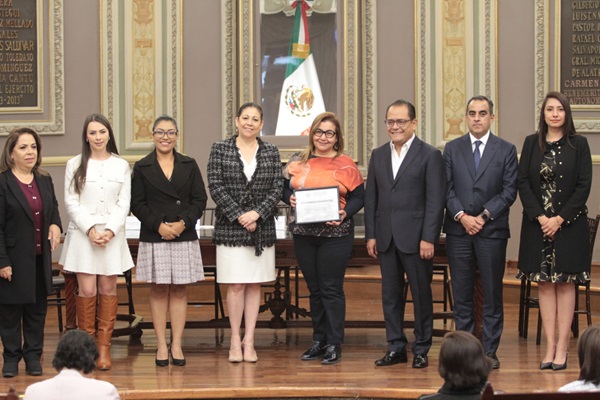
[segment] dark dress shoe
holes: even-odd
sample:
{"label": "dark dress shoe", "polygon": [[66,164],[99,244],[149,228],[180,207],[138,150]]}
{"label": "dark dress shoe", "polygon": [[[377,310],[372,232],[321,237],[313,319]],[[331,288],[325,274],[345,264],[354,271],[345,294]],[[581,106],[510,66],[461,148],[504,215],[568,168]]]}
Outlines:
{"label": "dark dress shoe", "polygon": [[318,341],[313,341],[311,347],[302,354],[301,359],[304,361],[308,361],[317,359],[325,353],[325,350],[327,346],[325,343]]}
{"label": "dark dress shoe", "polygon": [[321,362],[322,364],[327,365],[335,364],[341,361],[342,355],[341,345],[331,345],[331,344],[326,346],[325,353]]}
{"label": "dark dress shoe", "polygon": [[172,364],[176,366],[185,366],[186,364],[186,359],[184,358],[181,359],[171,358]]}
{"label": "dark dress shoe", "polygon": [[18,375],[18,363],[16,362],[6,362],[5,360],[2,370],[2,374],[4,378],[12,378]]}
{"label": "dark dress shoe", "polygon": [[552,369],[552,362],[542,362],[540,365],[540,370],[547,370]]}
{"label": "dark dress shoe", "polygon": [[492,362],[492,368],[495,369],[499,369],[500,365],[500,362],[496,354],[497,353],[489,352],[485,354],[487,355],[486,356],[490,358]]}
{"label": "dark dress shoe", "polygon": [[43,372],[41,362],[38,360],[34,360],[26,361],[28,360],[25,361],[26,365],[26,374],[32,376],[38,376],[42,375]]}
{"label": "dark dress shoe", "polygon": [[[165,367],[169,365],[169,358],[165,359],[158,359],[156,355],[155,358],[155,365],[159,367]],[[158,353],[158,349],[156,353],[157,355]]]}
{"label": "dark dress shoe", "polygon": [[567,353],[564,364],[557,364],[553,362],[551,363],[551,367],[553,371],[565,370],[567,367],[567,363],[568,353]]}
{"label": "dark dress shoe", "polygon": [[375,361],[375,366],[389,366],[400,363],[407,363],[407,356],[406,351],[397,352],[389,351],[384,355],[384,357]]}
{"label": "dark dress shoe", "polygon": [[424,368],[428,367],[428,359],[427,355],[416,355],[413,360],[412,364],[412,368]]}

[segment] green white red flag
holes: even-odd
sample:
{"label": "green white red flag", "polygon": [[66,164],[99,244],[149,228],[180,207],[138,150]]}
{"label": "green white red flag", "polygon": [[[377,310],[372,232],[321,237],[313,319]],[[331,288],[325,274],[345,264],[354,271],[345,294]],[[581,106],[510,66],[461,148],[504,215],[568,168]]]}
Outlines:
{"label": "green white red flag", "polygon": [[313,56],[310,49],[310,42],[308,30],[307,11],[310,7],[306,0],[297,0],[292,5],[295,10],[295,19],[285,79],[282,87],[277,125],[275,134],[283,136],[308,135],[311,124],[316,116],[325,111],[325,107]]}

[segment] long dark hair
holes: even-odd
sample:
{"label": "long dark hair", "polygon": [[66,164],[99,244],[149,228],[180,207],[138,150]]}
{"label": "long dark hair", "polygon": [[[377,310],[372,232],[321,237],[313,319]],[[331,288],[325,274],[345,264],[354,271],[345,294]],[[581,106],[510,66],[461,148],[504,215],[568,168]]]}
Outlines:
{"label": "long dark hair", "polygon": [[486,382],[492,366],[491,361],[485,354],[482,346],[478,339],[468,332],[462,331],[455,331],[445,334],[442,344],[440,348],[438,372],[448,386],[453,390],[467,390],[483,386]]}
{"label": "long dark hair", "polygon": [[4,149],[0,158],[0,172],[2,172],[13,169],[15,164],[11,156],[12,153],[20,137],[25,134],[31,135],[35,141],[37,149],[37,157],[36,162],[32,169],[33,174],[38,173],[43,175],[47,175],[47,172],[41,169],[40,166],[42,161],[41,150],[42,149],[41,140],[38,134],[31,128],[24,127],[22,128],[16,128],[11,131],[5,143]]}
{"label": "long dark hair", "polygon": [[600,384],[600,324],[595,324],[588,327],[579,339],[577,345],[577,350],[580,368],[579,380],[583,380],[598,385]]}
{"label": "long dark hair", "polygon": [[567,98],[563,93],[552,91],[547,93],[541,107],[537,131],[538,137],[538,141],[541,151],[545,153],[546,147],[546,137],[548,130],[548,126],[545,119],[545,108],[549,99],[555,99],[559,101],[565,110],[565,119],[563,127],[563,132],[567,142],[571,147],[575,147],[570,140],[576,133],[576,132],[573,120],[571,108]]}
{"label": "long dark hair", "polygon": [[73,180],[71,183],[74,187],[76,193],[79,195],[85,186],[88,162],[91,154],[91,149],[89,144],[87,141],[87,130],[90,123],[95,121],[101,124],[107,128],[109,135],[109,140],[107,144],[107,149],[110,153],[119,154],[111,125],[107,118],[101,114],[92,114],[85,118],[82,134],[82,143],[81,162],[74,175]]}

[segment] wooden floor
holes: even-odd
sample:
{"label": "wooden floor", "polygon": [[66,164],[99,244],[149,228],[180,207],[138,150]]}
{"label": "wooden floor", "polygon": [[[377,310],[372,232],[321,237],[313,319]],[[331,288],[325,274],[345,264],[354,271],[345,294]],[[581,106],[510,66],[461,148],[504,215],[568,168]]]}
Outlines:
{"label": "wooden floor", "polygon": [[[311,328],[289,328],[285,330],[273,330],[265,328],[257,331],[255,344],[259,357],[258,364],[230,364],[227,360],[229,337],[229,329],[187,329],[184,338],[184,350],[187,360],[186,367],[155,368],[154,361],[156,341],[152,330],[145,330],[140,344],[130,344],[128,337],[114,338],[112,347],[113,369],[107,372],[95,372],[95,378],[112,382],[118,388],[122,399],[290,398],[313,397],[360,398],[417,398],[420,394],[436,392],[443,382],[436,371],[441,338],[435,338],[430,354],[430,367],[422,370],[411,369],[410,363],[375,369],[373,362],[386,352],[385,330],[376,328],[347,328],[342,360],[338,365],[324,366],[317,361],[303,362],[298,358],[311,342]],[[575,347],[576,339],[571,339],[569,365],[565,372],[539,371],[538,366],[543,354],[543,346],[535,346],[536,313],[531,317],[529,340],[517,338],[518,290],[509,286],[505,290],[505,328],[498,354],[501,361],[501,369],[492,372],[489,379],[496,389],[508,392],[531,391],[552,391],[577,378],[578,371]],[[379,283],[355,285],[350,283],[346,285],[348,307],[348,318],[382,320]],[[26,376],[21,362],[19,376],[12,379],[0,378],[0,391],[7,391],[11,384],[22,394],[29,384],[52,377],[55,373],[51,366],[52,357],[59,338],[55,308],[48,313],[46,329],[45,352],[43,359],[44,375],[40,377]],[[151,320],[147,301],[147,288],[135,287],[137,313],[143,315],[145,321]],[[190,307],[188,319],[209,320],[214,312],[210,306]],[[261,314],[260,320],[267,320],[270,316]],[[436,321],[436,327],[443,328],[442,321]],[[200,289],[196,286],[191,289],[194,295]],[[409,340],[413,339],[412,332],[407,332]],[[600,321],[595,313],[594,322]],[[453,329],[449,321],[446,328]]]}

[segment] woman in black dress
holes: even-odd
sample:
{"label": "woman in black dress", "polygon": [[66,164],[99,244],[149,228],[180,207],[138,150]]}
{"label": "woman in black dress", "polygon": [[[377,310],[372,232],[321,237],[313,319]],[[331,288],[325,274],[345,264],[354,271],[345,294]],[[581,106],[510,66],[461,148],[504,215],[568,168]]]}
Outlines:
{"label": "woman in black dress", "polygon": [[590,279],[590,252],[586,202],[590,192],[592,180],[592,166],[590,150],[586,138],[576,134],[570,106],[566,97],[559,92],[548,92],[541,108],[537,133],[527,137],[523,145],[518,174],[518,188],[523,210],[519,256],[519,278],[524,277],[538,284],[539,292],[539,304],[546,341],[546,352],[539,369],[561,370],[566,368],[570,329],[574,313],[575,295],[575,283],[583,284]]}

